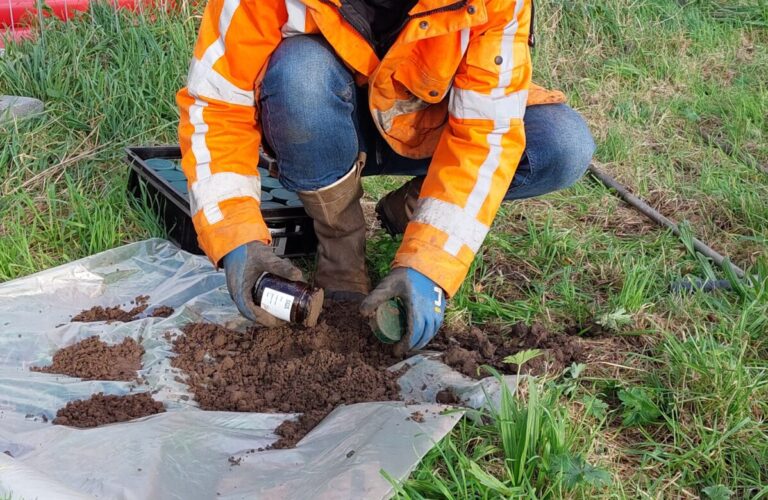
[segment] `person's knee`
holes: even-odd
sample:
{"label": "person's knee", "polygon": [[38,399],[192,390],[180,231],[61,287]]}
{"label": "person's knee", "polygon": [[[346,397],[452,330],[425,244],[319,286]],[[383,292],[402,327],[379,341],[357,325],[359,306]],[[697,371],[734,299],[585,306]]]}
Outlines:
{"label": "person's knee", "polygon": [[576,183],[584,174],[592,160],[596,148],[594,140],[584,119],[578,112],[565,105],[559,105],[549,111],[552,116],[550,123],[551,127],[544,147],[546,151],[540,155],[547,164],[537,166],[548,171],[548,182],[554,190],[565,189]]}
{"label": "person's knee", "polygon": [[558,131],[552,143],[553,150],[552,154],[553,174],[559,189],[564,189],[573,185],[583,176],[591,161],[596,148],[593,138],[585,121],[580,114],[568,107],[569,112],[562,113],[558,124]]}
{"label": "person's knee", "polygon": [[295,190],[314,190],[331,183],[350,168],[358,155],[358,140],[352,117],[354,109],[354,81],[350,72],[338,59],[326,42],[319,37],[297,36],[283,40],[272,56],[262,83],[260,99],[262,125],[266,142],[277,156],[281,181],[288,187]]}
{"label": "person's knee", "polygon": [[323,126],[323,117],[339,99],[350,101],[354,90],[354,83],[351,76],[338,68],[340,64],[332,50],[326,43],[316,37],[306,36],[298,36],[285,39],[274,52],[262,83],[261,92],[262,105],[268,108],[273,116],[269,116],[274,129],[279,129],[281,140],[291,144],[300,144],[311,140],[312,132]]}

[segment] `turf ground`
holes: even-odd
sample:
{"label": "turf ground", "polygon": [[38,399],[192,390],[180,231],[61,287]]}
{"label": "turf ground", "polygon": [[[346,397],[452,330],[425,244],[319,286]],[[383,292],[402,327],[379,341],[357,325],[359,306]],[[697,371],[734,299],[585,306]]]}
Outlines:
{"label": "turf ground", "polygon": [[[599,144],[595,161],[668,216],[686,222],[682,239],[652,225],[588,178],[565,192],[504,206],[462,289],[449,305],[448,322],[453,326],[490,323],[540,322],[553,329],[596,321],[624,340],[601,352],[596,344],[589,361],[529,381],[508,397],[496,419],[467,420],[434,449],[398,491],[403,498],[600,497],[768,498],[768,89],[768,4],[765,0],[741,1],[605,0],[540,0],[537,5],[538,29],[535,70],[537,81],[567,91],[571,104],[585,115]],[[173,95],[184,79],[198,20],[194,13],[134,17],[100,8],[66,27],[48,20],[41,43],[10,46],[0,62],[0,94],[30,95],[46,101],[44,117],[0,126],[0,280],[8,280],[128,242],[164,234],[148,208],[127,199],[122,149],[127,145],[175,143],[176,112]],[[669,293],[669,283],[686,276],[726,276],[689,250],[693,233],[749,270],[750,281],[730,292],[682,296]],[[383,273],[397,245],[379,232],[368,250],[375,274]],[[403,179],[367,179],[367,193],[372,200]]]}

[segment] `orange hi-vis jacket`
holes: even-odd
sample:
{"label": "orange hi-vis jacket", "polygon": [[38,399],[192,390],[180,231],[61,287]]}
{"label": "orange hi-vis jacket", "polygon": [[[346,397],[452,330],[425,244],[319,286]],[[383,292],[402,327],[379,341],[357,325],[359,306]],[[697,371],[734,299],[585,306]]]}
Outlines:
{"label": "orange hi-vis jacket", "polygon": [[257,169],[261,131],[257,106],[260,84],[270,56],[283,38],[303,34],[322,34],[349,68],[355,72],[358,84],[369,84],[369,108],[379,131],[395,151],[406,157],[432,159],[415,212],[393,264],[413,268],[433,280],[452,296],[458,289],[486,235],[514,175],[525,146],[523,119],[526,105],[564,101],[563,94],[532,86],[529,44],[532,8],[531,0],[421,0],[409,11],[409,19],[382,60],[378,58],[371,44],[341,15],[342,0],[210,0],[205,10],[186,85],[176,96],[182,116],[179,129],[183,169],[188,179],[191,210],[200,245],[215,265],[232,249],[251,241],[272,241],[259,209],[260,183]]}

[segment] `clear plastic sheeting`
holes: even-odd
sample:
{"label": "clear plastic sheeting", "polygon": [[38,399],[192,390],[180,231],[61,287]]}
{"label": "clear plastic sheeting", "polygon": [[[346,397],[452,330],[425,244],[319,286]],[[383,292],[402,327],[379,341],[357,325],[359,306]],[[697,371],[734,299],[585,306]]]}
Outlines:
{"label": "clear plastic sheeting", "polygon": [[[227,294],[222,273],[215,271],[206,259],[184,252],[165,240],[152,239],[119,248],[0,285],[0,494],[13,494],[12,499],[102,499],[385,498],[394,490],[382,471],[397,479],[405,478],[427,452],[456,424],[462,412],[441,412],[447,408],[433,403],[437,392],[449,386],[468,405],[477,407],[498,398],[499,386],[495,380],[471,381],[427,354],[405,360],[411,367],[400,379],[405,402],[364,403],[338,407],[293,449],[256,452],[277,440],[273,430],[285,420],[297,415],[202,411],[197,408],[178,371],[170,366],[171,346],[165,334],[191,322],[210,321],[237,329],[246,327]],[[94,335],[115,344],[130,336],[144,346],[142,386],[132,382],[86,381],[65,376],[31,372],[29,367],[49,364],[54,351]],[[168,412],[126,422],[85,430],[50,424],[57,411],[69,401],[88,398],[94,393],[123,394],[147,390],[165,404]],[[138,295],[150,295],[148,313],[161,304],[177,309],[169,318],[144,317],[128,323],[70,323],[72,315],[95,305],[127,304]],[[420,423],[408,417],[417,410],[426,417]]]}

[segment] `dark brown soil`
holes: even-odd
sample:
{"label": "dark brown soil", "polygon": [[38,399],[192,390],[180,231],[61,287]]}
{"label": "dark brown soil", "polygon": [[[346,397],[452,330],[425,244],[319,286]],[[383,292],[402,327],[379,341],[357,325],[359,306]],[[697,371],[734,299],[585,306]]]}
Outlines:
{"label": "dark brown soil", "polygon": [[[138,316],[145,312],[148,307],[149,296],[145,295],[140,295],[130,302],[134,305],[131,309],[126,310],[119,306],[106,307],[96,306],[80,312],[72,318],[71,322],[99,322],[103,321],[110,322],[129,322],[138,318]],[[158,306],[148,315],[155,317],[167,317],[174,313],[174,309],[169,306]]]}
{"label": "dark brown soil", "polygon": [[[292,447],[338,405],[369,401],[400,400],[397,379],[401,374],[386,369],[402,359],[397,347],[379,343],[372,334],[367,322],[359,316],[355,305],[339,304],[324,309],[317,326],[309,328],[292,325],[271,329],[252,328],[244,334],[213,324],[190,324],[183,329],[184,334],[173,341],[176,356],[171,364],[186,373],[189,386],[201,408],[207,410],[302,413],[297,420],[284,422],[275,432],[281,437],[272,448]],[[540,349],[544,353],[523,366],[523,373],[559,373],[573,362],[590,362],[596,352],[612,352],[626,346],[626,341],[612,336],[595,325],[572,327],[561,333],[551,332],[539,325],[527,326],[521,323],[509,328],[489,326],[484,330],[476,328],[461,332],[441,332],[428,348],[444,352],[444,362],[474,379],[490,375],[477,369],[482,365],[489,365],[506,374],[517,373],[517,365],[502,362],[504,358],[523,350]],[[444,390],[437,394],[437,403],[456,405],[461,402],[451,390]]]}
{"label": "dark brown soil", "polygon": [[[589,361],[595,349],[620,349],[625,341],[610,334],[597,325],[578,326],[570,327],[564,332],[551,332],[538,323],[529,327],[523,323],[518,323],[510,327],[486,326],[484,330],[473,326],[469,331],[442,332],[428,348],[444,351],[442,360],[448,365],[466,375],[475,378],[481,378],[491,374],[486,371],[479,370],[481,365],[488,365],[504,373],[517,373],[517,365],[503,362],[506,357],[525,350],[540,349],[542,354],[526,363],[520,372],[539,375],[546,373],[559,373],[573,363]],[[451,404],[447,399],[441,403]]]}
{"label": "dark brown soil", "polygon": [[418,423],[423,423],[425,419],[424,414],[418,411],[415,411],[411,413],[409,417],[407,417],[407,420],[411,420]]}
{"label": "dark brown soil", "polygon": [[175,311],[175,309],[169,306],[158,306],[149,314],[153,317],[159,317],[166,318],[172,315]]}
{"label": "dark brown soil", "polygon": [[110,346],[96,337],[90,337],[73,345],[61,349],[54,354],[52,364],[44,367],[31,367],[32,371],[66,375],[87,380],[111,380],[130,381],[137,379],[137,372],[141,367],[141,358],[144,353],[143,347],[131,338],[126,338],[122,343]]}
{"label": "dark brown soil", "polygon": [[147,309],[147,304],[149,297],[145,295],[140,295],[130,302],[136,306],[127,311],[118,306],[107,307],[97,306],[82,311],[72,318],[71,322],[86,322],[115,321],[128,322],[133,320]]}
{"label": "dark brown soil", "polygon": [[108,395],[99,393],[86,400],[72,401],[58,411],[54,420],[54,424],[83,428],[94,427],[111,423],[122,422],[163,412],[165,411],[163,404],[155,400],[147,393],[141,393],[122,396]]}
{"label": "dark brown soil", "polygon": [[436,402],[442,404],[458,404],[461,402],[451,389],[444,389],[437,393],[436,398]]}
{"label": "dark brown soil", "polygon": [[380,344],[371,333],[366,321],[361,318],[354,304],[340,304],[336,307],[324,309],[317,326],[307,328],[291,325],[270,329],[253,328],[244,334],[213,324],[191,324],[183,329],[185,335],[175,338],[172,365],[186,372],[190,387],[202,410],[302,413],[298,420],[285,422],[275,432],[281,437],[272,447],[277,448],[292,447],[338,405],[370,401],[400,400],[397,378],[402,374],[389,372],[386,368],[399,361],[391,347]]}

